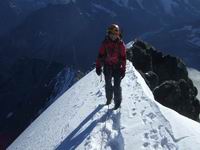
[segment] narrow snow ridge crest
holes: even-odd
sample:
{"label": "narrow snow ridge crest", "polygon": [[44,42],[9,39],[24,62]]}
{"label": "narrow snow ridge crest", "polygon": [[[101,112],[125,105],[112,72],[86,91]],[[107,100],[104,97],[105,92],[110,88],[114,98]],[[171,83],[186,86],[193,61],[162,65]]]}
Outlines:
{"label": "narrow snow ridge crest", "polygon": [[[166,112],[164,107],[162,107],[155,101],[152,93],[139,73],[135,69],[130,62],[127,61],[127,66],[126,75],[121,84],[122,88],[122,96],[123,98],[121,108],[117,110],[111,110],[114,106],[113,101],[109,108],[103,104],[106,102],[105,93],[105,82],[100,80],[93,69],[92,71],[79,81],[60,97],[17,138],[7,150],[19,149],[22,150],[31,149],[53,149],[60,150],[65,149],[88,150],[128,150],[132,149],[161,150],[176,150],[180,147],[192,147],[188,144],[192,140],[194,141],[192,146],[198,147],[200,141],[195,139],[199,139],[200,137],[196,132],[200,131],[200,126],[192,121],[182,117],[178,114],[171,110],[167,109],[167,114],[171,114],[173,116],[170,123],[165,117],[164,112]],[[174,133],[173,129],[179,130],[176,128],[172,128],[176,123],[177,118],[181,119],[184,124],[181,124],[181,128],[187,129],[188,133],[193,138],[186,138],[187,136],[183,134],[177,138]],[[189,130],[186,122],[190,123],[196,130]]]}

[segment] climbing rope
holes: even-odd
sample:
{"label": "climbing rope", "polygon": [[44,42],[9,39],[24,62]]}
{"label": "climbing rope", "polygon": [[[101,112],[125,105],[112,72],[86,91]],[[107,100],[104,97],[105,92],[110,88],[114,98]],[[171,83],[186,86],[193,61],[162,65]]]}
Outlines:
{"label": "climbing rope", "polygon": [[[108,109],[106,115],[104,127],[102,129],[106,129],[107,122],[109,110],[109,106],[108,104]],[[103,132],[104,134],[103,130],[102,130],[101,135],[102,139],[101,137],[101,150],[103,149],[103,139],[104,135]]]}

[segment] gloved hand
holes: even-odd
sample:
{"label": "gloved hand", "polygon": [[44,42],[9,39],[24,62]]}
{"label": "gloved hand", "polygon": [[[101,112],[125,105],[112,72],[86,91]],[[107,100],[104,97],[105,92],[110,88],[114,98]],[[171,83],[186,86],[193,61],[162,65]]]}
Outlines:
{"label": "gloved hand", "polygon": [[96,68],[96,72],[98,76],[100,76],[102,72],[102,69],[100,68]]}
{"label": "gloved hand", "polygon": [[120,74],[122,80],[125,76],[125,69],[124,68],[120,68]]}

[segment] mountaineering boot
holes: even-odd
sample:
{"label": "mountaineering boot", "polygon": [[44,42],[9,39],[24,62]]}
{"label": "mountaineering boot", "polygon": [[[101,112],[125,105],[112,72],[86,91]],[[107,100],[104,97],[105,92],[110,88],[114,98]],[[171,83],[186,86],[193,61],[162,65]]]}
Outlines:
{"label": "mountaineering boot", "polygon": [[110,105],[111,104],[111,100],[107,100],[106,105]]}
{"label": "mountaineering boot", "polygon": [[113,109],[113,110],[117,110],[120,106],[121,105],[116,104]]}

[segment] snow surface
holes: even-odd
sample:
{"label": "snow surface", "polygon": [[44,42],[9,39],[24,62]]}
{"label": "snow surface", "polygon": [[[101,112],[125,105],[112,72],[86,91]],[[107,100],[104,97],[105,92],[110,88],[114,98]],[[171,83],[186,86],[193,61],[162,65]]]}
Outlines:
{"label": "snow surface", "polygon": [[126,49],[130,49],[133,45],[134,43],[134,41],[130,41],[130,42],[126,44]]}
{"label": "snow surface", "polygon": [[[73,69],[69,67],[65,67],[62,71],[58,73],[55,79],[56,81],[54,88],[54,93],[56,93],[57,94],[56,99],[62,95],[64,93],[65,93],[66,90],[70,88],[70,86],[75,82],[73,81],[76,75],[76,70]],[[54,97],[53,99],[55,99]]]}
{"label": "snow surface", "polygon": [[197,70],[193,68],[187,68],[189,77],[191,79],[198,90],[198,94],[197,97],[200,101],[200,71]]}
{"label": "snow surface", "polygon": [[59,98],[24,131],[8,148],[8,150],[49,150],[53,149],[60,150],[71,150],[75,149],[82,150],[142,150],[200,150],[200,124],[185,117],[159,104],[155,101],[152,93],[141,76],[135,69],[130,62],[127,62],[127,69],[125,78],[122,81],[123,99],[121,108],[116,111],[112,110],[113,104],[110,107],[104,106],[105,101],[104,82],[95,74],[95,70],[92,71],[73,86]]}

